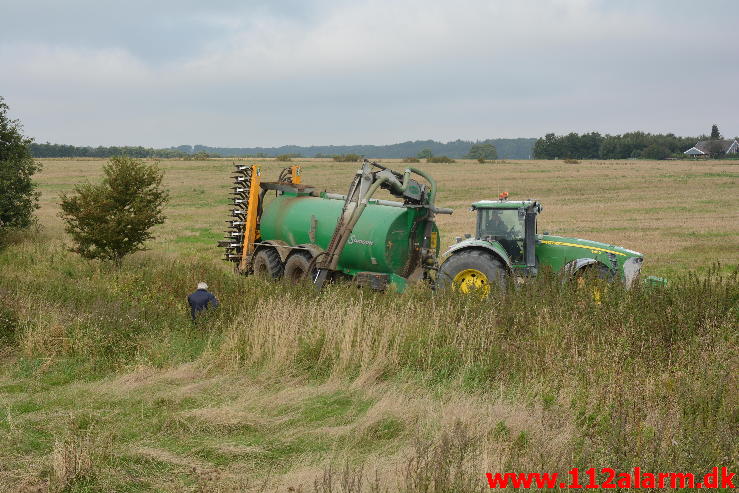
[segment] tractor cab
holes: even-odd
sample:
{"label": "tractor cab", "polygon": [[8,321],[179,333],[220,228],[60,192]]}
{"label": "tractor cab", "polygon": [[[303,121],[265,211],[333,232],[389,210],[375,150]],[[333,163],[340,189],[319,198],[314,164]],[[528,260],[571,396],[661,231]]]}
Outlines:
{"label": "tractor cab", "polygon": [[542,211],[542,205],[536,200],[516,201],[510,201],[502,199],[497,201],[489,200],[478,201],[472,204],[472,210],[477,212],[476,240],[492,242],[497,242],[506,252],[513,266],[521,268],[531,275],[536,275],[536,215]]}

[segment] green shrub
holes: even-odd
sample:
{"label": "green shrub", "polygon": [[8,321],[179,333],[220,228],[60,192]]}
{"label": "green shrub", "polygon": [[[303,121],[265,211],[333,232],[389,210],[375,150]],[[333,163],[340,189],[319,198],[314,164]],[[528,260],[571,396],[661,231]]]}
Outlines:
{"label": "green shrub", "polygon": [[420,159],[415,157],[407,157],[402,160],[403,163],[419,163],[420,161]]}
{"label": "green shrub", "polygon": [[291,162],[292,160],[291,156],[287,154],[282,154],[284,155],[280,155],[276,156],[275,160],[281,162]]}
{"label": "green shrub", "polygon": [[567,164],[579,164],[580,162],[579,160],[570,158],[568,158],[563,160],[563,162]]}
{"label": "green shrub", "polygon": [[483,160],[479,162],[484,162],[486,160],[493,160],[498,158],[497,150],[494,144],[490,142],[483,142],[472,145],[469,152],[464,158],[471,159]]}
{"label": "green shrub", "polygon": [[433,157],[433,153],[431,149],[427,148],[422,149],[417,155],[417,158],[422,159],[427,159],[427,160]]}
{"label": "green shrub", "polygon": [[163,223],[165,219],[162,209],[168,198],[168,192],[162,188],[163,173],[156,163],[152,164],[126,157],[113,157],[103,168],[105,178],[97,185],[87,184],[75,186],[73,195],[62,194],[60,217],[65,221],[65,229],[75,244],[73,251],[86,258],[119,261],[125,256],[144,249],[143,244],[153,237],[149,230],[154,226]]}
{"label": "green shrub", "polygon": [[432,156],[434,157],[427,158],[427,163],[454,163],[457,162],[453,159],[447,156]]}

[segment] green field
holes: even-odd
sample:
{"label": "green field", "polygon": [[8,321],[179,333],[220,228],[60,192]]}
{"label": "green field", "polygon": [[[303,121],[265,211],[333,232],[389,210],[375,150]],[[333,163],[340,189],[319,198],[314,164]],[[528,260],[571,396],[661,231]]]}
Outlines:
{"label": "green field", "polygon": [[[738,348],[739,161],[586,161],[578,164],[544,161],[420,165],[440,183],[439,206],[455,208],[455,215],[438,217],[444,247],[475,226],[469,203],[508,191],[512,199],[539,198],[544,204],[539,230],[614,243],[646,254],[644,273],[671,278],[666,289],[607,290],[600,304],[574,287],[543,278],[504,295],[482,300],[435,294],[421,287],[400,295],[366,292],[347,285],[332,285],[320,296],[303,287],[234,276],[215,247],[227,220],[231,160],[162,161],[171,195],[167,222],[158,228],[149,250],[126,258],[120,268],[83,260],[68,252],[57,206],[60,193],[100,175],[102,160],[46,160],[38,178],[42,195],[38,230],[10,238],[0,256],[0,491],[485,491],[485,471],[565,472],[574,466],[704,473],[714,466],[736,467],[739,456]],[[344,194],[357,165],[302,159],[304,182]],[[197,281],[206,280],[223,305],[193,327],[186,316],[185,298]],[[263,161],[265,179],[275,179],[284,163]]]}

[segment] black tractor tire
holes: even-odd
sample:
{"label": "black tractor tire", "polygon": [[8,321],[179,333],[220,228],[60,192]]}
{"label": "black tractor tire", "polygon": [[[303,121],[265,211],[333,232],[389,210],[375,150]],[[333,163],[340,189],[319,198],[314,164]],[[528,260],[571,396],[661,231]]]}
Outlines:
{"label": "black tractor tire", "polygon": [[301,282],[309,278],[312,274],[311,269],[312,256],[308,252],[302,251],[297,251],[290,254],[285,263],[283,277],[290,282],[295,283]]}
{"label": "black tractor tire", "polygon": [[459,286],[455,286],[455,278],[463,272],[469,270],[476,271],[482,274],[486,278],[483,282],[491,287],[503,290],[506,286],[506,269],[503,263],[497,258],[491,254],[485,251],[476,249],[464,250],[452,254],[441,266],[437,274],[436,281],[436,288],[441,290],[450,289],[459,290]]}
{"label": "black tractor tire", "polygon": [[260,248],[255,255],[253,262],[253,271],[255,275],[275,279],[282,277],[284,268],[279,255],[275,249],[270,247],[265,248]]}

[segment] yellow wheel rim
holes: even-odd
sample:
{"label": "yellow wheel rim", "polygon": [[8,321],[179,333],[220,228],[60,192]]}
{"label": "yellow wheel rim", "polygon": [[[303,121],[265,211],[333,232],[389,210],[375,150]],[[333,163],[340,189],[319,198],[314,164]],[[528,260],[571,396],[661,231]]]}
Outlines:
{"label": "yellow wheel rim", "polygon": [[475,269],[468,269],[461,271],[454,277],[453,282],[454,286],[460,293],[467,294],[475,292],[485,296],[489,294],[490,286],[487,276],[483,273]]}
{"label": "yellow wheel rim", "polygon": [[603,291],[597,280],[593,280],[587,281],[583,276],[577,277],[577,283],[578,289],[589,288],[592,292],[593,301],[596,305],[600,305],[603,294]]}

